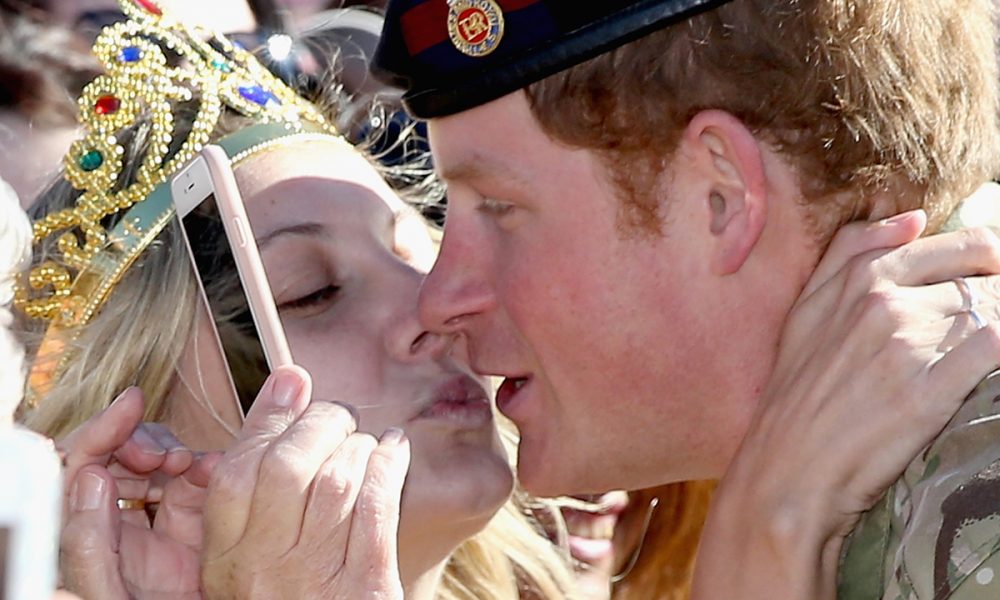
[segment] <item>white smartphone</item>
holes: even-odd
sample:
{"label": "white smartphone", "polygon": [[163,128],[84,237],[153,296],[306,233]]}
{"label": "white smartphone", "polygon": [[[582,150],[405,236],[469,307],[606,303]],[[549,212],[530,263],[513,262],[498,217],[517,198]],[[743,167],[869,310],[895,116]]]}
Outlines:
{"label": "white smartphone", "polygon": [[61,464],[53,445],[48,439],[27,430],[11,426],[0,426],[0,479],[5,483],[0,496],[0,600],[34,600],[51,598],[55,590],[61,516],[62,488]]}
{"label": "white smartphone", "polygon": [[193,265],[212,316],[239,402],[245,415],[270,371],[280,366],[292,364],[291,354],[229,159],[222,148],[209,144],[194,161],[172,179],[171,190],[178,217],[182,225]]}

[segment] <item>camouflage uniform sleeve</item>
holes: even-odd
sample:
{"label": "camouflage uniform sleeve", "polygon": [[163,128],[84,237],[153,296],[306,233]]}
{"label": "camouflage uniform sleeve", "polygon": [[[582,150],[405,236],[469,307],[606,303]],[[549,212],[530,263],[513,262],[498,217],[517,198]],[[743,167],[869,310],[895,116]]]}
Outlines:
{"label": "camouflage uniform sleeve", "polygon": [[1000,373],[993,373],[971,394],[959,412],[932,444],[916,459],[878,505],[865,514],[847,541],[841,563],[838,591],[838,600],[1000,600]]}

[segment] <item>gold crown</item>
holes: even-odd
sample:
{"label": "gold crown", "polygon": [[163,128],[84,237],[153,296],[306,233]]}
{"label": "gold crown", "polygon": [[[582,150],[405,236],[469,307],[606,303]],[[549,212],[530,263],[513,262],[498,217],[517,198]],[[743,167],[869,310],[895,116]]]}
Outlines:
{"label": "gold crown", "polygon": [[[29,317],[50,321],[50,331],[77,328],[91,319],[122,275],[174,215],[167,182],[207,144],[227,108],[271,126],[262,141],[302,131],[337,135],[316,108],[275,77],[247,51],[221,35],[174,19],[150,0],[118,0],[127,20],[105,28],[92,49],[106,70],[86,87],[79,101],[79,121],[86,134],[72,144],[64,159],[65,177],[81,194],[72,208],[50,214],[34,223],[34,243],[58,235],[56,256],[35,267],[15,291],[15,305]],[[127,186],[124,182],[125,147],[118,140],[144,115],[150,123],[149,144]],[[182,141],[174,124],[179,110],[194,112],[193,126]],[[41,347],[36,362],[62,355],[65,339],[52,348]],[[130,209],[110,232],[102,224],[108,216]],[[141,211],[144,204],[155,204],[157,208]],[[51,379],[53,368],[46,368],[47,379]]]}

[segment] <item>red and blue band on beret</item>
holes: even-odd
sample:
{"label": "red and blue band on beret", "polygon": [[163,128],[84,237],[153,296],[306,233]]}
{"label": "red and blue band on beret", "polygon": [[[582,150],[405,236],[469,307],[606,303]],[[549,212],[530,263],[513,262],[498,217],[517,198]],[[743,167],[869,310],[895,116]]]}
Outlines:
{"label": "red and blue band on beret", "polygon": [[726,0],[495,0],[390,0],[382,36],[373,62],[372,71],[381,80],[405,90],[404,104],[415,117],[427,119],[457,113],[488,102],[654,31],[731,1]]}

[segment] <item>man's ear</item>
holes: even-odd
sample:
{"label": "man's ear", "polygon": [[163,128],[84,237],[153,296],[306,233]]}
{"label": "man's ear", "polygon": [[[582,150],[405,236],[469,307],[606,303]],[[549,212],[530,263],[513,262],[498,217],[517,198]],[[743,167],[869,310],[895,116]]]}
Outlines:
{"label": "man's ear", "polygon": [[730,275],[740,270],[761,237],[767,218],[767,199],[764,165],[758,140],[743,122],[727,112],[716,110],[707,110],[699,113],[690,121],[684,133],[682,142],[686,147],[684,153],[693,160],[702,183],[697,186],[699,196],[709,214],[709,231],[713,239],[711,270],[718,275]]}

